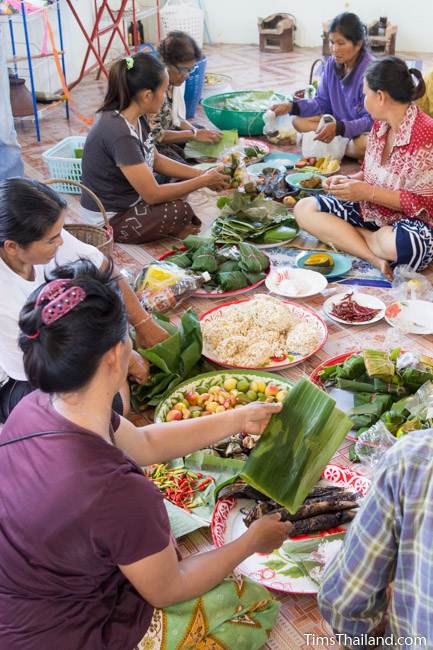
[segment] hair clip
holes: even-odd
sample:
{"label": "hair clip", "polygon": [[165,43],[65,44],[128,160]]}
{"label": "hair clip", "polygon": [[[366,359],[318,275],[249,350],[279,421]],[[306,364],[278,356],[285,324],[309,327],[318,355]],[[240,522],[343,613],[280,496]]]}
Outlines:
{"label": "hair clip", "polygon": [[53,299],[43,308],[41,316],[42,322],[47,326],[51,325],[51,324],[67,314],[79,304],[85,300],[86,296],[86,292],[80,287],[76,286],[72,286]]}
{"label": "hair clip", "polygon": [[134,66],[134,58],[131,56],[127,56],[129,57],[125,57],[126,67],[127,65],[127,70],[131,70]]}
{"label": "hair clip", "polygon": [[65,288],[71,283],[71,279],[58,279],[50,282],[43,288],[38,297],[36,302],[36,306],[40,306],[44,301],[52,301],[63,292]]}

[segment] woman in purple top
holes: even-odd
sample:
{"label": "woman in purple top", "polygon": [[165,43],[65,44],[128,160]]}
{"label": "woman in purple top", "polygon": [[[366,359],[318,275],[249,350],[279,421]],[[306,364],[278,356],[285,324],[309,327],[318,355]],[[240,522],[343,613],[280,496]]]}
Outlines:
{"label": "woman in purple top", "polygon": [[110,267],[100,271],[87,259],[52,270],[49,280],[31,294],[20,315],[20,340],[27,376],[36,390],[22,400],[9,417],[0,438],[0,647],[5,650],[133,650],[138,646],[145,648],[173,647],[232,647],[226,635],[239,634],[238,649],[253,650],[262,647],[276,618],[278,606],[264,587],[251,583],[224,579],[237,565],[254,552],[268,553],[282,544],[291,526],[270,515],[256,522],[238,540],[222,548],[181,560],[174,545],[162,495],[142,473],[141,466],[166,461],[212,444],[238,431],[260,434],[272,414],[280,410],[280,405],[257,403],[209,417],[137,428],[111,410],[112,399],[126,378],[131,347],[126,312]]}
{"label": "woman in purple top", "polygon": [[356,159],[364,156],[366,142],[366,135],[371,129],[373,121],[364,106],[363,80],[366,69],[374,57],[367,51],[365,27],[356,14],[345,12],[333,19],[329,28],[329,37],[332,55],[326,62],[316,98],[278,104],[271,108],[278,115],[290,113],[295,116],[293,123],[294,128],[300,132],[317,131],[322,114],[333,115],[334,121],[324,125],[317,133],[315,139],[327,143],[339,135],[350,139],[345,154]]}

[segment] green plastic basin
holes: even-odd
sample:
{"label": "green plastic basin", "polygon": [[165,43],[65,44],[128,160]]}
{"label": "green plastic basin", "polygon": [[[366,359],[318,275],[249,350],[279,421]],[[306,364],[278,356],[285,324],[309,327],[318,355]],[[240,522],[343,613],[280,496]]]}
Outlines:
{"label": "green plastic basin", "polygon": [[[263,116],[265,111],[235,111],[220,107],[225,98],[240,97],[253,91],[247,90],[213,95],[202,100],[202,105],[206,115],[211,122],[218,128],[222,130],[236,129],[240,136],[257,136],[262,134],[264,126]],[[278,98],[283,102],[287,99],[282,95],[275,93]],[[267,94],[266,90],[263,94]]]}

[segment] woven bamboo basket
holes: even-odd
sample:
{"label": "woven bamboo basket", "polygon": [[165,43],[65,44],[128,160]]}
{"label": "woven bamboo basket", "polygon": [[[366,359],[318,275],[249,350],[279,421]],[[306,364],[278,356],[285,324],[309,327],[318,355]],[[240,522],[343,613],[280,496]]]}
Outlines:
{"label": "woven bamboo basket", "polygon": [[105,209],[99,198],[95,195],[93,191],[80,182],[74,180],[58,178],[51,178],[42,182],[48,185],[54,185],[60,183],[67,183],[78,187],[83,191],[87,192],[98,206],[104,221],[104,226],[97,226],[85,224],[66,224],[65,229],[82,242],[92,245],[101,251],[106,257],[111,257],[113,252],[113,231],[111,226]]}

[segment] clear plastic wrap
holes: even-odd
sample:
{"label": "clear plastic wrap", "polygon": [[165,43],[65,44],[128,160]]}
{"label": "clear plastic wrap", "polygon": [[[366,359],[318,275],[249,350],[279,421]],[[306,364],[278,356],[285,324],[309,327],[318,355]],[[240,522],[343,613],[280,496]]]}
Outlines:
{"label": "clear plastic wrap", "polygon": [[396,442],[396,437],[390,433],[383,422],[379,420],[366,431],[359,435],[358,439],[355,444],[355,451],[361,463],[368,468],[371,469],[379,463],[388,449]]}
{"label": "clear plastic wrap", "polygon": [[394,272],[393,282],[391,292],[393,299],[397,301],[421,299],[433,301],[433,286],[425,276],[416,272],[409,265],[398,265]]}

